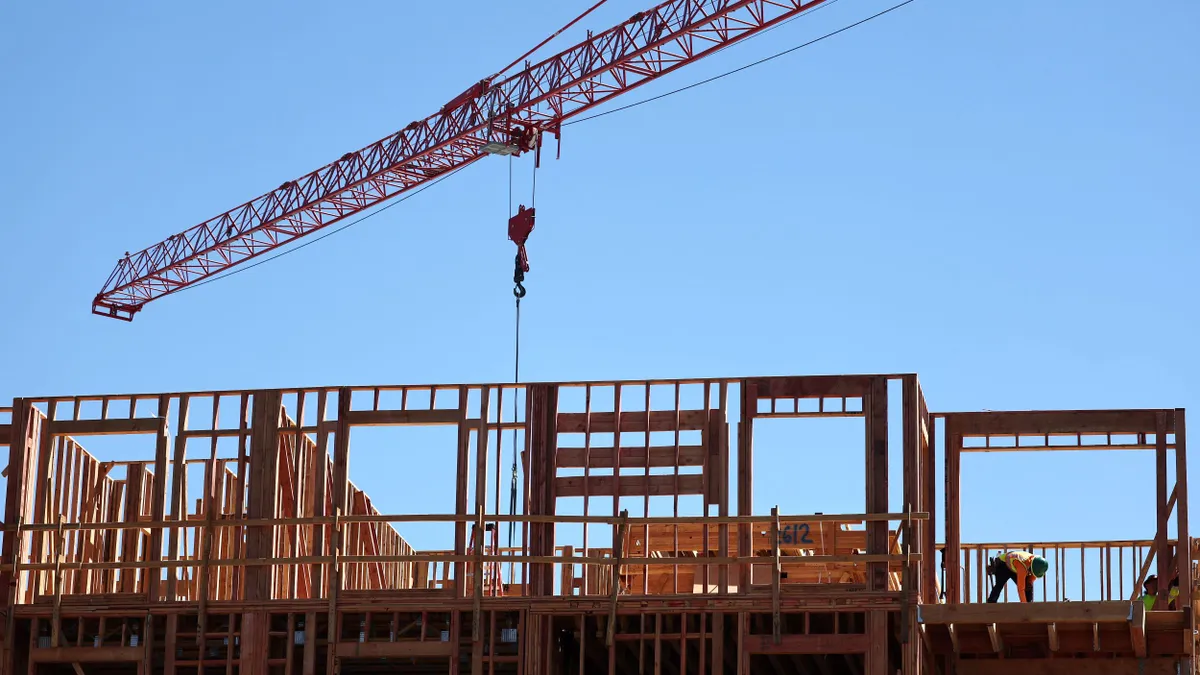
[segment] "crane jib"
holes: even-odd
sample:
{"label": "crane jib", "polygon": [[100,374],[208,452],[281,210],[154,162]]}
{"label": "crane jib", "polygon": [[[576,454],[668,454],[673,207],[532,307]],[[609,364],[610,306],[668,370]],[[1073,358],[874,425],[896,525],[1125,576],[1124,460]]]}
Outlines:
{"label": "crane jib", "polygon": [[564,120],[828,1],[819,0],[669,0],[500,81],[485,79],[471,86],[440,111],[358,151],[347,153],[336,161],[146,249],[122,257],[93,302],[93,313],[129,321],[145,304],[208,278],[372,207],[486,156],[483,147],[499,138],[508,141],[532,128],[557,131]]}

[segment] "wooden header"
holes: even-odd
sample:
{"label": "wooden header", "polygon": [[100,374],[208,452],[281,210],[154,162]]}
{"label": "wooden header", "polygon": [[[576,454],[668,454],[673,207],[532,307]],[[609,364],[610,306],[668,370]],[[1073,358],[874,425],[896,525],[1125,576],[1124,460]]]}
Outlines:
{"label": "wooden header", "polygon": [[1031,435],[1093,433],[1130,434],[1151,433],[1156,432],[1156,415],[1161,412],[1167,412],[1167,433],[1175,433],[1174,410],[1075,410],[1071,411],[1006,411],[952,413],[942,414],[948,425],[952,425],[955,432],[967,437],[990,435]]}

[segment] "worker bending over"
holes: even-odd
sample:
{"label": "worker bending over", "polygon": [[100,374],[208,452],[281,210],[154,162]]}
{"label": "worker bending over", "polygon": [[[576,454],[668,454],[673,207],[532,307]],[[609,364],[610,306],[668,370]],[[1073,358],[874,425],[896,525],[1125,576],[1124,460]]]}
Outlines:
{"label": "worker bending over", "polygon": [[1033,594],[1033,583],[1035,579],[1043,577],[1048,570],[1048,563],[1044,558],[1025,551],[1008,551],[989,561],[990,573],[994,580],[992,589],[987,600],[988,603],[996,603],[1009,580],[1015,580],[1021,602],[1031,602]]}

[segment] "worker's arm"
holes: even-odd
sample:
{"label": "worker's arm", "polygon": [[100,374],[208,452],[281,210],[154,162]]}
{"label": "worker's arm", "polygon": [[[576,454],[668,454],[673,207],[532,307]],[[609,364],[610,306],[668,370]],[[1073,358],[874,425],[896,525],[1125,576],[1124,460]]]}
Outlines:
{"label": "worker's arm", "polygon": [[1026,585],[1024,591],[1025,596],[1028,602],[1032,602],[1033,595],[1034,591],[1034,585],[1035,577],[1032,575],[1027,576]]}
{"label": "worker's arm", "polygon": [[1026,597],[1026,584],[1029,583],[1029,590],[1032,591],[1032,577],[1022,566],[1018,564],[1013,566],[1016,577],[1016,584],[1021,602],[1029,602],[1031,599]]}

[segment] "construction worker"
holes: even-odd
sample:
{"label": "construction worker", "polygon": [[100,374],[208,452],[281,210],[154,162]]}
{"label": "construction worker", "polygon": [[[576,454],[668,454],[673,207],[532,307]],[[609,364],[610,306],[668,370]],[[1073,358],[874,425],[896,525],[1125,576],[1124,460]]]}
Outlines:
{"label": "construction worker", "polygon": [[[1145,580],[1143,584],[1144,595],[1141,597],[1147,611],[1154,609],[1159,592],[1158,580],[1156,575],[1149,575]],[[1175,605],[1179,594],[1179,584],[1178,577],[1175,577],[1170,584],[1168,590],[1166,607],[1162,609],[1175,609]]]}
{"label": "construction worker", "polygon": [[1021,602],[1032,602],[1034,579],[1043,577],[1048,570],[1048,563],[1044,558],[1025,551],[1018,550],[1003,553],[989,561],[990,573],[994,580],[992,589],[987,600],[988,603],[996,603],[1009,580],[1015,580]]}

